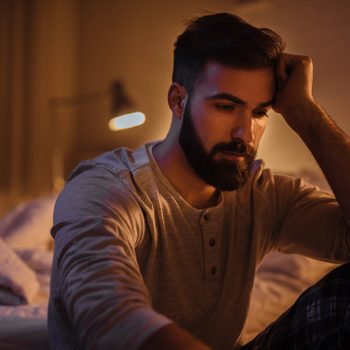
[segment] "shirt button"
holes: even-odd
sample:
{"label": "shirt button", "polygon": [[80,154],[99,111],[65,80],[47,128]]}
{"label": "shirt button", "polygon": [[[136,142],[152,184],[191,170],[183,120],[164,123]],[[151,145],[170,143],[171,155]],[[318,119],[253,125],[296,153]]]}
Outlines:
{"label": "shirt button", "polygon": [[209,244],[212,248],[213,247],[217,244],[216,243],[215,239],[210,239]]}
{"label": "shirt button", "polygon": [[210,218],[210,214],[209,213],[205,213],[204,216],[203,216],[206,221],[208,221]]}
{"label": "shirt button", "polygon": [[217,269],[214,265],[211,269],[211,274],[214,275],[217,273]]}

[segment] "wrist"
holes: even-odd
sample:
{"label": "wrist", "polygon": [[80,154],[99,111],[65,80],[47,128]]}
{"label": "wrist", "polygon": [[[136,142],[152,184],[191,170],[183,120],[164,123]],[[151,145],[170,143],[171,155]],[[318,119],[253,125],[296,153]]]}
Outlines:
{"label": "wrist", "polygon": [[284,118],[290,127],[298,134],[303,138],[309,135],[314,133],[322,120],[326,115],[326,114],[320,105],[314,100],[309,99],[301,103],[297,103],[288,107],[281,113]]}

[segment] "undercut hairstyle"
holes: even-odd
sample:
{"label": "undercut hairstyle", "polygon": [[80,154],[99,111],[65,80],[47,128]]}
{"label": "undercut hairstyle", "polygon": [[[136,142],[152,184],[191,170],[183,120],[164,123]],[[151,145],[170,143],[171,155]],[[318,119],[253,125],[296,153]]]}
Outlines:
{"label": "undercut hairstyle", "polygon": [[186,88],[190,93],[196,81],[207,63],[213,62],[235,68],[246,69],[257,69],[261,68],[274,67],[285,47],[284,41],[278,34],[271,30],[266,28],[257,28],[237,16],[227,13],[216,13],[207,15],[193,19],[188,25],[183,33],[179,35],[175,43],[174,56],[174,63],[172,79]]}

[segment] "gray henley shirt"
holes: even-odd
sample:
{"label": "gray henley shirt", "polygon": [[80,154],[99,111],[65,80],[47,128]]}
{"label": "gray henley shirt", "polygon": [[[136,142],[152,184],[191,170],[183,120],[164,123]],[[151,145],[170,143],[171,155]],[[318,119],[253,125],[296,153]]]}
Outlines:
{"label": "gray henley shirt", "polygon": [[217,206],[201,210],[192,207],[180,196],[162,173],[152,156],[152,142],[134,151],[122,148],[104,154],[94,160],[81,163],[72,173],[55,206],[53,234],[55,241],[55,251],[52,270],[49,310],[49,332],[52,349],[137,349],[146,338],[168,323],[175,322],[216,350],[232,349],[239,336],[245,321],[256,268],[266,253],[272,250],[301,254],[335,262],[348,261],[350,256],[349,229],[337,202],[334,197],[293,177],[274,175],[258,161],[247,183],[240,191],[221,192],[221,200]]}

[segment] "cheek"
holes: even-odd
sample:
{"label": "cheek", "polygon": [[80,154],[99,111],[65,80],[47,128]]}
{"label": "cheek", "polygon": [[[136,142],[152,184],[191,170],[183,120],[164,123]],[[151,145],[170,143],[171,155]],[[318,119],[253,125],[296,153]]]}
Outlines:
{"label": "cheek", "polygon": [[206,151],[211,150],[213,139],[214,141],[218,132],[217,129],[217,125],[214,118],[204,109],[197,109],[196,113],[191,115],[193,116],[192,120],[198,137]]}
{"label": "cheek", "polygon": [[253,127],[254,137],[254,144],[256,148],[259,144],[261,138],[266,128],[266,121],[264,120],[256,120],[254,123]]}

